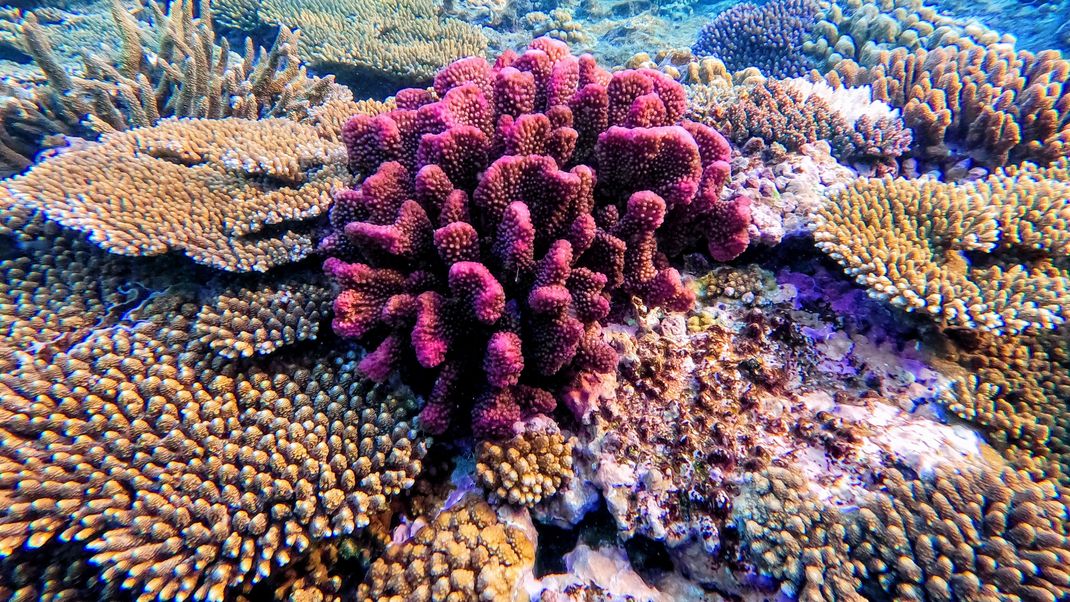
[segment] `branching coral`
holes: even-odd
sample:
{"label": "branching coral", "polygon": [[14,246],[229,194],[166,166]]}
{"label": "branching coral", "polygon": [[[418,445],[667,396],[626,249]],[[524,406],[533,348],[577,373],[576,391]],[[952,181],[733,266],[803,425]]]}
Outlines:
{"label": "branching coral", "polygon": [[895,111],[882,102],[870,100],[869,89],[833,89],[823,84],[813,84],[801,79],[767,80],[756,84],[739,86],[729,89],[695,85],[689,87],[690,98],[689,117],[717,128],[738,145],[743,145],[752,138],[760,138],[767,145],[778,144],[796,153],[803,145],[821,140],[829,142],[838,158],[845,162],[874,164],[882,171],[898,171],[896,161],[909,147],[912,137]]}
{"label": "branching coral", "polygon": [[770,0],[763,4],[739,3],[719,14],[699,32],[693,51],[698,56],[711,56],[721,59],[731,72],[757,66],[765,75],[772,77],[792,77],[804,75],[811,67],[809,60],[800,50],[815,22],[819,7],[816,0]]}
{"label": "branching coral", "polygon": [[327,210],[331,191],[347,183],[343,148],[319,137],[315,129],[286,120],[271,119],[255,121],[229,119],[225,120],[174,120],[153,127],[106,135],[102,142],[64,153],[38,165],[27,174],[6,182],[0,201],[22,203],[40,211],[61,224],[89,233],[92,241],[115,253],[143,256],[180,250],[198,262],[233,271],[258,271],[303,258],[314,249],[308,223]]}
{"label": "branching coral", "polygon": [[887,299],[909,311],[924,311],[944,325],[1014,333],[1030,328],[1050,328],[1065,321],[1064,311],[1070,304],[1070,273],[1065,263],[1070,249],[1070,208],[1064,200],[1070,195],[1070,178],[1066,164],[1040,169],[1029,164],[967,184],[952,184],[929,180],[861,179],[833,195],[816,216],[814,236],[818,246],[845,267],[848,274],[869,288],[875,297]]}
{"label": "branching coral", "polygon": [[397,96],[399,109],[376,117],[357,116],[342,131],[353,171],[367,176],[358,189],[338,194],[330,217],[336,231],[323,242],[331,256],[324,267],[343,289],[335,303],[334,331],[374,347],[361,366],[373,378],[384,379],[400,368],[418,383],[421,369],[428,378],[429,401],[422,413],[424,427],[437,434],[452,426],[466,431],[466,399],[475,399],[471,427],[480,436],[508,437],[523,414],[546,414],[555,407],[553,389],[574,372],[609,372],[615,357],[599,337],[599,322],[609,311],[609,292],[637,295],[651,304],[679,308],[690,306],[691,294],[659,251],[660,240],[678,245],[702,235],[715,259],[731,259],[747,247],[748,205],[720,201],[718,195],[727,173],[728,143],[711,128],[681,120],[687,102],[682,87],[660,72],[644,70],[607,74],[588,56],[575,59],[561,42],[540,38],[523,55],[505,54],[493,68],[479,57],[455,62],[436,76],[434,90],[402,90]]}
{"label": "branching coral", "polygon": [[244,59],[232,55],[225,39],[216,45],[210,17],[193,18],[193,0],[172,3],[168,14],[153,2],[143,13],[151,14],[151,22],[139,22],[117,2],[113,11],[123,48],[114,64],[106,57],[88,54],[81,74],[72,77],[60,64],[45,32],[31,12],[21,26],[25,50],[47,76],[48,84],[6,99],[0,110],[2,129],[0,154],[7,174],[26,168],[40,148],[55,144],[48,138],[60,134],[92,138],[101,133],[154,125],[163,117],[240,118],[253,119],[270,117],[307,118],[310,108],[336,98],[345,99],[349,93],[333,82],[333,77],[309,78],[297,55],[297,36],[283,27],[270,53],[261,49],[258,60],[252,42],[247,40]]}
{"label": "branching coral", "polygon": [[882,50],[893,50],[897,48],[932,50],[942,46],[968,47],[977,44],[985,46],[1001,42],[1013,44],[1013,36],[1001,36],[975,22],[965,23],[940,13],[920,0],[866,0],[850,2],[824,1],[818,22],[813,26],[813,39],[803,43],[803,51],[817,59],[825,71],[845,59],[866,64]]}
{"label": "branching coral", "polygon": [[1065,491],[1049,481],[1036,483],[1010,469],[961,467],[939,467],[931,478],[914,479],[893,469],[884,476],[885,493],[860,509],[851,522],[848,539],[865,585],[901,599],[926,600],[1059,600],[1070,596],[1070,536],[1070,510]]}
{"label": "branching coral", "polygon": [[1054,331],[1022,336],[994,336],[990,334],[951,332],[953,341],[942,355],[960,366],[961,370],[949,372],[956,378],[940,398],[941,403],[957,416],[981,428],[990,443],[1002,452],[1013,465],[1026,470],[1036,477],[1051,477],[1070,484],[1070,351],[1070,330],[1065,325]]}
{"label": "branching coral", "polygon": [[455,506],[441,511],[427,524],[415,524],[415,531],[408,540],[390,545],[385,555],[373,564],[357,598],[362,601],[438,599],[447,600],[512,600],[523,572],[530,570],[534,563],[534,543],[522,529],[503,521],[487,503],[470,494]]}
{"label": "branching coral", "polygon": [[1064,85],[1070,77],[1070,65],[1056,50],[1034,54],[1000,45],[988,47],[972,46],[965,49],[950,47],[930,51],[920,50],[910,53],[903,49],[879,53],[870,67],[861,67],[852,61],[842,61],[830,77],[831,82],[852,85],[872,85],[874,97],[902,109],[905,123],[913,130],[918,156],[935,160],[967,156],[989,168],[1025,160],[1046,164],[1070,154],[1070,86]]}
{"label": "branching coral", "polygon": [[439,68],[460,57],[483,54],[488,41],[478,26],[439,14],[440,8],[429,0],[267,0],[261,3],[244,0],[219,0],[216,4],[219,24],[241,31],[250,31],[262,26],[283,26],[300,29],[302,33],[300,42],[302,56],[315,68],[358,78],[372,77],[409,83],[429,80]]}
{"label": "branching coral", "polygon": [[[0,550],[11,564],[34,559],[46,568],[38,578],[31,572],[2,585],[47,589],[80,587],[97,572],[79,570],[69,557],[91,559],[109,585],[160,599],[220,599],[226,588],[249,586],[301,557],[315,541],[358,531],[387,506],[388,498],[413,484],[427,442],[411,425],[417,403],[409,393],[375,387],[357,374],[358,357],[352,351],[309,347],[234,362],[199,335],[218,327],[234,332],[250,319],[231,301],[242,289],[260,298],[295,286],[257,275],[240,287],[219,282],[186,287],[189,274],[177,260],[153,259],[138,268],[130,258],[108,254],[13,207],[4,215],[7,226],[18,226],[20,260],[9,260],[5,286],[23,293],[16,303],[0,304],[4,322],[36,324],[36,309],[56,334],[51,341],[22,340],[32,329],[14,327],[2,346],[0,386],[0,496],[6,510],[0,520]],[[87,294],[95,311],[78,323],[50,319],[51,309],[71,290]],[[56,282],[95,278],[87,266],[111,279],[101,290],[57,287]],[[114,300],[108,292],[125,287],[144,292]]]}
{"label": "branching coral", "polygon": [[563,434],[555,429],[544,430],[526,430],[508,441],[499,443],[486,441],[480,443],[476,453],[476,473],[478,482],[501,500],[514,505],[532,506],[557,493],[572,477],[572,440],[566,440]]}

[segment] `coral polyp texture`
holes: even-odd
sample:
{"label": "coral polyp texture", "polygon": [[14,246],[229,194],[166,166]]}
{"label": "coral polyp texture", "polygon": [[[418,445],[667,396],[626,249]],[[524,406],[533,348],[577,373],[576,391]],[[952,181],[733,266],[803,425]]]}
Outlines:
{"label": "coral polyp texture", "polygon": [[444,8],[428,0],[270,0],[262,2],[243,0],[217,0],[214,5],[220,25],[244,31],[280,25],[301,30],[300,47],[302,55],[312,67],[331,71],[357,83],[367,78],[406,83],[414,83],[429,80],[437,70],[459,58],[481,54],[486,50],[487,39],[479,26],[441,14]]}
{"label": "coral polyp texture", "polygon": [[1070,577],[1065,568],[1070,556],[1068,492],[1049,481],[1033,481],[1009,468],[972,463],[959,466],[940,465],[930,474],[918,477],[890,468],[882,476],[882,489],[869,493],[855,512],[845,512],[811,488],[797,471],[774,467],[747,477],[736,513],[749,557],[761,571],[781,581],[781,591],[804,600],[864,600],[878,597],[900,600],[1058,600],[1070,595]]}
{"label": "coral polyp texture", "polygon": [[480,443],[476,452],[476,469],[477,481],[487,490],[506,503],[517,505],[530,506],[552,496],[572,479],[572,456],[573,442],[556,430],[542,428],[527,430],[504,442],[485,441]]}
{"label": "coral polyp texture", "polygon": [[1070,179],[1065,161],[1056,166],[1041,168],[1029,164],[999,172],[986,179],[964,184],[952,184],[932,180],[860,179],[833,195],[816,217],[814,235],[817,246],[843,265],[849,275],[869,288],[872,294],[910,311],[924,312],[946,326],[1016,333],[1028,329],[1048,329],[1066,321],[1065,312],[1070,303],[1070,275],[1065,264],[1070,247],[1070,208],[1064,200],[1070,195]]}
{"label": "coral polyp texture", "polygon": [[320,136],[314,127],[280,119],[246,120],[232,118],[223,120],[169,120],[152,127],[106,135],[101,142],[69,151],[36,166],[26,174],[2,183],[0,203],[18,203],[34,208],[60,224],[88,233],[91,240],[112,253],[145,257],[178,250],[198,262],[230,271],[264,271],[273,266],[300,260],[314,250],[311,228],[316,217],[326,214],[332,191],[348,183],[343,147]]}
{"label": "coral polyp texture", "polygon": [[932,51],[899,49],[879,52],[869,63],[840,62],[829,76],[834,83],[873,86],[873,97],[902,109],[905,123],[913,130],[917,157],[936,161],[966,157],[990,168],[1021,161],[1048,164],[1070,154],[1070,122],[1067,118],[1070,86],[1063,86],[1070,76],[1070,64],[1056,51],[1046,51],[1035,54],[1003,45],[962,47],[941,47]]}
{"label": "coral polyp texture", "polygon": [[755,66],[769,77],[794,77],[804,75],[814,66],[808,57],[801,52],[803,44],[807,39],[819,13],[819,3],[815,0],[771,0],[759,5],[745,2],[734,5],[718,15],[700,31],[692,49],[695,55],[701,57],[710,56],[720,59],[731,73]]}
{"label": "coral polyp texture", "polygon": [[479,57],[457,61],[436,74],[433,90],[409,89],[397,93],[398,110],[376,116],[356,116],[343,130],[351,170],[365,178],[357,188],[337,194],[330,218],[334,230],[321,245],[330,256],[324,267],[342,290],[335,302],[334,331],[361,341],[373,351],[360,364],[367,375],[381,381],[400,370],[429,395],[421,420],[432,434],[470,426],[478,437],[510,437],[518,420],[554,410],[556,392],[577,374],[610,372],[616,356],[600,338],[600,322],[608,315],[612,295],[634,295],[649,304],[684,310],[694,298],[662,251],[701,243],[715,259],[730,260],[748,245],[749,205],[744,201],[720,201],[719,194],[728,173],[729,145],[709,127],[682,119],[687,99],[681,84],[654,70],[628,70],[609,75],[589,56],[573,57],[562,42],[540,37],[522,54],[506,53],[492,66]]}
{"label": "coral polyp texture", "polygon": [[531,571],[535,560],[535,545],[530,530],[505,520],[486,502],[473,495],[468,495],[451,507],[443,509],[428,520],[420,519],[408,528],[407,538],[390,545],[383,557],[375,561],[358,593],[358,599],[365,602],[404,600],[447,600],[470,601],[527,600],[519,586],[523,575]]}

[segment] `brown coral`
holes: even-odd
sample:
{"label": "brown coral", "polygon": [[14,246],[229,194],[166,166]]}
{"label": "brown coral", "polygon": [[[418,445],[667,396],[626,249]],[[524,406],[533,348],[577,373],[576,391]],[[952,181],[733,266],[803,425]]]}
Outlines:
{"label": "brown coral", "polygon": [[950,47],[910,52],[902,48],[878,53],[869,66],[860,66],[852,61],[842,61],[830,77],[831,82],[852,85],[872,85],[874,97],[903,109],[904,121],[912,128],[921,157],[935,160],[968,156],[989,168],[1025,160],[1046,164],[1070,154],[1070,121],[1066,117],[1070,108],[1070,65],[1056,50],[1034,54],[1024,50],[1016,52],[1002,44],[988,47],[972,46],[962,49]]}
{"label": "brown coral", "polygon": [[857,593],[857,583],[846,540],[847,528],[843,517],[838,511],[832,510],[811,491],[805,478],[799,472],[777,467],[771,467],[760,473],[747,473],[741,494],[734,504],[735,517],[741,526],[745,554],[762,572],[782,581],[781,590],[788,595],[809,602],[838,600],[860,602],[866,598]]}
{"label": "brown coral", "polygon": [[1050,328],[1065,321],[1064,309],[1070,304],[1070,275],[1064,263],[1070,249],[1070,207],[1064,202],[1070,193],[1070,177],[1065,163],[1045,169],[1027,164],[969,184],[952,184],[929,180],[863,179],[832,195],[816,216],[814,236],[818,246],[841,264],[852,277],[869,288],[872,294],[911,311],[924,311],[944,325],[1014,333],[1030,328]]}
{"label": "brown coral", "polygon": [[224,38],[217,42],[209,15],[193,19],[193,0],[171,3],[169,13],[152,1],[142,12],[144,22],[137,19],[116,2],[111,13],[123,47],[117,58],[90,52],[80,73],[70,76],[52,50],[49,37],[32,12],[21,23],[22,48],[46,75],[47,85],[17,91],[0,106],[0,170],[6,175],[29,166],[39,149],[63,143],[52,140],[59,134],[92,138],[102,133],[154,125],[163,117],[243,118],[282,117],[305,120],[312,108],[337,98],[349,98],[349,92],[333,82],[333,75],[321,79],[308,76],[297,55],[298,35],[283,27],[270,53],[261,49],[258,57],[251,41],[247,41],[243,60],[235,61]]}
{"label": "brown coral", "polygon": [[1054,331],[1029,335],[1000,337],[985,333],[954,333],[942,355],[962,368],[949,371],[955,378],[941,396],[940,402],[957,416],[979,427],[990,443],[1002,452],[1012,464],[1029,472],[1036,478],[1052,477],[1070,485],[1070,330],[1065,325]]}
{"label": "brown coral", "polygon": [[441,512],[426,525],[414,524],[415,531],[408,540],[391,545],[383,557],[375,561],[358,593],[361,601],[441,599],[462,601],[515,599],[513,593],[523,573],[531,569],[534,562],[534,546],[525,531],[502,520],[487,503],[470,495],[456,505]]}
{"label": "brown coral", "polygon": [[849,528],[848,540],[855,558],[862,566],[865,583],[903,600],[956,600],[1053,601],[1070,597],[1070,508],[1066,494],[1050,481],[1034,482],[1011,469],[940,466],[930,478],[915,479],[891,469],[884,476],[885,495],[880,495],[860,509]]}
{"label": "brown coral", "polygon": [[300,48],[303,57],[315,68],[350,77],[356,82],[366,83],[368,77],[410,83],[430,80],[437,70],[456,59],[486,52],[487,39],[478,26],[440,15],[440,7],[429,0],[270,0],[259,2],[244,0],[220,0],[216,3],[217,19],[220,24],[242,31],[250,31],[262,26],[281,24],[301,30]]}
{"label": "brown coral", "polygon": [[481,486],[509,504],[531,506],[554,495],[572,479],[572,439],[567,440],[559,431],[526,430],[513,438],[501,443],[486,441],[480,443],[476,453],[476,477]]}
{"label": "brown coral", "polygon": [[182,251],[196,261],[231,271],[264,271],[275,265],[300,260],[314,250],[308,222],[322,214],[331,201],[331,191],[347,182],[343,147],[319,137],[312,127],[278,119],[256,120],[170,120],[153,127],[106,135],[102,142],[67,152],[35,166],[29,173],[5,183],[0,202],[17,202],[39,210],[61,224],[89,233],[92,240],[109,251],[134,256],[157,255],[173,250]]}
{"label": "brown coral", "polygon": [[276,288],[242,289],[232,294],[219,295],[217,306],[208,308],[197,319],[198,333],[209,348],[227,358],[246,357],[256,354],[269,354],[285,346],[301,340],[316,340],[320,324],[327,315],[332,294],[328,287],[311,283],[283,285]]}

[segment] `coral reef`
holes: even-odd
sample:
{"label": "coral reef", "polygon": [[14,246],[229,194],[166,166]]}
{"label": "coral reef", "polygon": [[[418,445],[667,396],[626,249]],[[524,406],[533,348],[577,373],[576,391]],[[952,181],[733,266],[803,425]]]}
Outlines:
{"label": "coral reef", "polygon": [[553,495],[572,478],[572,456],[573,440],[567,439],[557,428],[526,428],[512,439],[500,443],[488,441],[481,442],[476,451],[476,476],[480,485],[504,502],[515,505],[532,506]]}
{"label": "coral reef", "polygon": [[1070,192],[1066,161],[1045,169],[1028,164],[995,173],[987,179],[964,184],[954,184],[928,180],[860,179],[835,194],[815,217],[814,236],[817,246],[843,265],[847,273],[869,289],[873,295],[911,311],[925,312],[943,325],[1013,333],[1033,328],[1051,328],[1065,321],[1064,311],[1070,302],[1070,276],[1066,264],[1070,207],[1064,202]]}
{"label": "coral reef", "polygon": [[574,20],[572,14],[566,9],[559,8],[547,13],[536,11],[527,14],[525,18],[535,37],[545,36],[563,41],[574,47],[580,47],[588,45],[591,41],[590,37],[583,29],[582,23]]}
{"label": "coral reef", "polygon": [[216,19],[220,25],[240,31],[252,31],[260,27],[280,25],[301,30],[299,44],[302,57],[314,68],[331,72],[355,85],[368,78],[408,84],[429,81],[438,69],[461,57],[484,54],[488,41],[478,26],[453,18],[439,16],[440,7],[429,0],[267,0],[259,3],[246,0],[218,0],[215,4]]}
{"label": "coral reef", "polygon": [[812,67],[811,60],[801,52],[803,43],[809,35],[819,11],[817,0],[770,0],[760,5],[747,2],[737,4],[719,14],[700,31],[692,49],[696,56],[712,56],[722,60],[730,72],[756,67],[769,77],[795,77],[805,75]]}
{"label": "coral reef", "polygon": [[829,77],[832,84],[871,85],[874,98],[902,109],[904,121],[914,132],[915,156],[938,162],[956,161],[966,156],[986,168],[998,167],[1011,162],[1028,161],[1047,164],[1069,155],[1070,123],[1066,118],[1069,97],[1063,86],[1070,75],[1070,67],[1057,51],[1047,51],[1035,54],[999,45],[989,47],[971,46],[964,49],[948,47],[910,52],[902,48],[878,53],[869,67],[847,60],[841,61]]}
{"label": "coral reef", "polygon": [[[576,374],[610,372],[615,358],[599,337],[599,322],[610,311],[609,296],[615,292],[641,297],[650,304],[684,309],[693,300],[676,269],[668,267],[659,245],[683,247],[701,238],[715,259],[731,259],[746,249],[749,218],[745,201],[721,201],[718,194],[728,173],[728,142],[705,126],[682,120],[686,100],[682,86],[659,72],[647,70],[606,73],[588,56],[573,58],[563,43],[540,37],[523,55],[506,54],[493,67],[477,57],[453,63],[436,76],[434,90],[404,90],[398,93],[398,109],[375,117],[357,116],[343,130],[353,172],[367,176],[357,189],[338,194],[330,217],[335,230],[322,244],[331,257],[324,267],[343,290],[335,302],[334,331],[361,340],[375,350],[361,363],[365,372],[380,381],[396,371],[427,376],[428,403],[422,413],[424,427],[435,433],[471,427],[478,436],[507,438],[523,415],[547,414],[555,407],[554,392]],[[467,412],[464,399],[474,399],[471,421],[457,418]]]}
{"label": "coral reef", "polygon": [[1014,44],[1013,36],[999,34],[974,22],[967,22],[941,13],[921,0],[872,0],[857,2],[830,1],[824,3],[818,21],[813,28],[813,39],[803,43],[803,52],[816,58],[822,72],[833,68],[845,58],[865,65],[881,51],[903,48],[909,51],[920,49],[931,50],[941,47],[968,47],[975,44],[985,46],[1000,43]]}
{"label": "coral reef", "polygon": [[261,49],[258,59],[251,41],[247,40],[244,58],[231,54],[225,38],[217,44],[210,17],[193,18],[193,0],[172,3],[167,14],[154,2],[142,13],[151,15],[150,21],[138,21],[117,2],[112,13],[123,46],[116,57],[87,54],[81,72],[74,75],[66,71],[34,13],[27,14],[21,25],[22,45],[47,78],[47,84],[17,91],[0,106],[0,121],[4,133],[0,138],[0,170],[7,174],[23,170],[43,147],[62,145],[57,135],[93,138],[102,133],[154,125],[163,117],[239,118],[254,119],[269,117],[304,119],[311,108],[335,99],[345,100],[350,94],[332,81],[334,77],[316,78],[307,75],[296,54],[298,35],[282,27],[270,52]]}
{"label": "coral reef", "polygon": [[363,601],[421,599],[464,600],[514,600],[521,577],[533,567],[535,542],[529,530],[501,518],[493,508],[476,496],[468,495],[451,507],[445,508],[426,522],[419,520],[409,527],[406,538],[389,546],[383,557],[375,561],[358,593],[358,599]]}
{"label": "coral reef", "polygon": [[1070,511],[1063,491],[1050,482],[1035,482],[1010,469],[982,464],[940,465],[929,476],[913,477],[891,468],[882,475],[882,490],[869,495],[856,512],[845,512],[814,492],[800,473],[776,467],[748,476],[735,513],[751,560],[763,572],[782,582],[780,591],[807,600],[865,600],[876,596],[920,600],[1058,600],[1070,593],[1070,578],[1064,568],[1070,555],[1067,521]]}
{"label": "coral reef", "polygon": [[790,152],[796,152],[805,144],[824,140],[830,143],[837,158],[846,163],[868,164],[878,173],[896,173],[898,169],[897,159],[907,151],[912,139],[897,111],[880,101],[871,101],[868,88],[832,88],[822,83],[813,84],[801,79],[784,80],[766,80],[760,83],[739,86],[729,89],[706,85],[693,85],[689,87],[690,102],[688,115],[695,120],[712,126],[738,145],[743,146],[753,138],[759,138],[767,145],[777,144]]}
{"label": "coral reef", "polygon": [[0,203],[17,202],[41,211],[56,222],[90,234],[91,240],[109,251],[129,255],[156,255],[177,249],[198,262],[233,271],[264,271],[273,266],[302,259],[314,250],[310,222],[327,211],[332,191],[348,183],[342,146],[321,138],[313,127],[281,119],[247,120],[230,118],[223,120],[171,120],[152,127],[106,135],[101,142],[69,151],[37,165],[26,174],[5,182],[0,194]]}
{"label": "coral reef", "polygon": [[975,425],[985,433],[987,440],[1004,454],[1012,465],[1026,470],[1036,478],[1055,477],[1065,485],[1070,484],[1070,403],[1070,331],[1065,325],[1053,331],[1021,336],[996,336],[986,333],[965,333],[952,331],[942,357],[959,365],[960,370],[948,369],[954,380],[940,397],[940,402],[956,416]]}

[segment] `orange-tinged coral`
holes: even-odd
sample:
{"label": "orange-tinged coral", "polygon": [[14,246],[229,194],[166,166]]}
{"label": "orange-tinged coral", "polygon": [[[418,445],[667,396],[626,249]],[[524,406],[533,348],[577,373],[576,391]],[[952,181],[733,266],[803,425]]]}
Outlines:
{"label": "orange-tinged coral", "polygon": [[557,430],[546,430],[534,429],[525,431],[505,442],[484,441],[479,444],[476,454],[476,472],[478,482],[499,499],[509,504],[531,506],[556,494],[573,477],[572,464],[573,440],[567,439]]}
{"label": "orange-tinged coral", "polygon": [[903,109],[905,123],[914,131],[918,154],[928,159],[968,156],[985,166],[994,167],[1025,160],[1046,164],[1070,155],[1070,86],[1064,85],[1070,77],[1070,64],[1055,50],[1034,54],[1027,51],[1016,51],[1005,45],[973,46],[963,49],[948,47],[910,52],[903,48],[881,52],[862,66],[848,59],[839,63],[829,79],[849,85],[872,85],[874,97]]}
{"label": "orange-tinged coral", "polygon": [[407,541],[392,543],[382,558],[375,561],[358,593],[358,598],[363,601],[441,600],[466,601],[527,600],[526,596],[517,587],[521,576],[532,568],[534,561],[534,543],[523,529],[503,521],[491,506],[477,497],[469,495],[454,506],[443,510],[426,524],[414,524],[415,531]]}
{"label": "orange-tinged coral", "polygon": [[846,268],[847,273],[869,288],[872,294],[910,311],[927,312],[943,325],[1013,333],[1032,328],[1050,328],[1063,322],[1070,302],[1070,276],[1065,261],[1070,250],[1070,208],[1064,200],[1070,195],[1070,179],[1065,162],[1045,169],[1026,164],[969,184],[953,184],[930,180],[861,179],[833,194],[815,217],[814,238],[818,246]]}
{"label": "orange-tinged coral", "polygon": [[201,263],[232,271],[264,271],[273,266],[302,259],[314,249],[308,222],[322,214],[331,202],[331,192],[347,181],[343,147],[320,137],[313,127],[276,119],[257,120],[167,120],[154,127],[109,134],[99,143],[64,153],[38,165],[24,175],[6,182],[0,193],[0,204],[18,203],[37,209],[56,222],[90,234],[91,241],[114,253],[141,256],[180,251]]}

